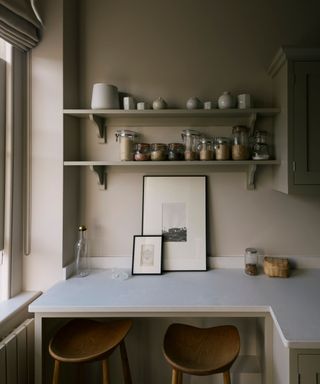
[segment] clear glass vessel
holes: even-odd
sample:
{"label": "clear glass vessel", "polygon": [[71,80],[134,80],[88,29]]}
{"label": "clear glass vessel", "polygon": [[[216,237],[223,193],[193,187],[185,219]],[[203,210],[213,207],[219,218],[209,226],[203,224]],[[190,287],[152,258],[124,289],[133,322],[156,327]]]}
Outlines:
{"label": "clear glass vessel", "polygon": [[245,273],[251,276],[257,275],[258,271],[258,251],[254,248],[246,248],[244,257],[245,259]]}
{"label": "clear glass vessel", "polygon": [[254,136],[254,142],[252,150],[252,159],[255,160],[268,160],[270,157],[269,151],[269,147],[267,141],[267,136],[268,136],[266,131],[258,130],[256,130]]}
{"label": "clear glass vessel", "polygon": [[120,160],[123,161],[132,161],[134,156],[134,143],[138,135],[136,132],[122,129],[123,130],[120,130],[116,131],[115,136],[116,134],[116,141],[118,141],[119,139],[120,145]]}
{"label": "clear glass vessel", "polygon": [[146,143],[139,143],[137,144],[136,145],[136,150],[134,156],[134,160],[139,161],[149,161],[151,157],[150,148],[150,144]]}
{"label": "clear glass vessel", "polygon": [[198,154],[197,149],[199,142],[200,136],[200,132],[199,132],[195,130],[188,129],[186,129],[182,131],[182,138],[185,146],[184,159],[190,161],[199,159],[198,158]]}
{"label": "clear glass vessel", "polygon": [[235,160],[245,160],[249,159],[250,155],[249,150],[249,130],[246,126],[242,126],[241,125],[233,127],[232,134],[233,138],[232,151],[232,159]]}
{"label": "clear glass vessel", "polygon": [[151,146],[151,160],[154,161],[163,161],[167,159],[167,145],[162,143],[152,143]]}
{"label": "clear glass vessel", "polygon": [[89,260],[88,253],[88,248],[87,233],[87,229],[85,225],[80,225],[79,228],[78,236],[78,240],[75,245],[75,270],[76,276],[83,277],[87,276],[89,274],[90,270]]}
{"label": "clear glass vessel", "polygon": [[177,161],[184,160],[184,157],[185,145],[181,143],[169,143],[168,146],[168,160],[173,161]]}
{"label": "clear glass vessel", "polygon": [[199,147],[198,145],[199,151],[199,159],[204,161],[213,160],[214,156],[214,142],[212,138],[202,137],[200,139]]}
{"label": "clear glass vessel", "polygon": [[216,160],[229,160],[230,158],[230,139],[226,137],[216,137],[215,140],[214,148],[215,150],[215,156]]}

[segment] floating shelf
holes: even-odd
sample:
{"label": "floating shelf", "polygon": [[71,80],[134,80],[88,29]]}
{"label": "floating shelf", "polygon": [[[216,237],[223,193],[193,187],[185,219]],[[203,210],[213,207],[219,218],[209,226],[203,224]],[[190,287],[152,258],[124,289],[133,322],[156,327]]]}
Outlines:
{"label": "floating shelf", "polygon": [[248,127],[253,131],[256,120],[259,116],[264,117],[272,117],[279,113],[281,109],[275,108],[263,108],[241,109],[232,108],[234,109],[213,109],[209,110],[201,109],[190,110],[186,109],[141,110],[125,110],[83,109],[64,109],[64,115],[79,118],[88,118],[94,122],[98,130],[99,141],[103,143],[106,141],[106,129],[109,124],[121,124],[130,120],[130,125],[133,126],[149,125],[154,126],[159,124],[159,121],[163,121],[167,125],[172,125],[176,126],[182,123],[183,119],[188,119],[190,124],[209,125],[215,124],[220,125],[230,124],[230,119],[245,119]]}
{"label": "floating shelf", "polygon": [[246,167],[247,171],[247,190],[255,190],[255,174],[258,166],[271,165],[280,165],[280,161],[276,160],[266,160],[256,161],[258,160],[236,161],[230,160],[228,161],[65,161],[63,166],[88,166],[98,175],[98,183],[101,189],[106,189],[107,173],[107,167],[137,167],[141,168],[146,167],[158,167],[162,166],[169,167],[175,166],[182,167],[187,167],[195,169],[198,167],[212,167],[227,166]]}

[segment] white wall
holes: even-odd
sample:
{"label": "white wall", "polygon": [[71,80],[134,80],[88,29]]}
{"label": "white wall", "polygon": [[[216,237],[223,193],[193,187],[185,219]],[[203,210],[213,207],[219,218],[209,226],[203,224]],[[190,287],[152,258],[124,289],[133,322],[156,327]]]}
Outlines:
{"label": "white wall", "polygon": [[42,5],[42,13],[45,24],[42,43],[32,51],[31,83],[32,101],[32,132],[31,136],[32,158],[32,173],[31,190],[32,194],[31,209],[31,254],[24,257],[24,289],[44,290],[62,278],[61,258],[62,226],[62,177],[63,173],[62,164],[62,96],[63,92],[62,81],[62,12],[61,7],[62,1],[53,2],[49,1]]}
{"label": "white wall", "polygon": [[[305,5],[299,1],[255,1],[241,2],[229,0],[223,2],[204,0],[200,2],[163,0],[159,2],[121,0],[81,0],[80,20],[79,66],[80,102],[73,107],[90,107],[92,83],[103,81],[117,85],[120,91],[133,94],[136,98],[151,101],[161,95],[173,107],[184,107],[186,99],[195,95],[203,99],[216,99],[225,89],[235,93],[246,91],[253,95],[256,106],[271,106],[271,80],[267,74],[268,65],[281,44],[308,45],[319,45],[318,22],[319,6],[315,0]],[[33,73],[32,194],[32,254],[25,259],[25,288],[44,289],[61,277],[62,179],[62,37],[61,2],[46,1],[44,6],[46,26],[42,43],[33,53]],[[319,235],[320,197],[289,196],[273,191],[271,169],[266,169],[258,174],[257,190],[253,192],[245,190],[245,176],[231,168],[209,174],[209,253],[213,256],[241,256],[246,246],[255,246],[275,255],[319,256]],[[110,172],[107,191],[98,191],[94,176],[87,170],[83,170],[82,217],[88,226],[93,243],[92,256],[130,256],[132,246],[132,235],[140,233],[142,173]],[[114,153],[117,149],[112,128],[108,134],[108,145],[96,148],[95,142],[91,147],[97,157],[107,157],[107,151]],[[159,129],[156,133],[159,140],[167,141],[168,135]],[[88,140],[94,141],[95,133]]]}

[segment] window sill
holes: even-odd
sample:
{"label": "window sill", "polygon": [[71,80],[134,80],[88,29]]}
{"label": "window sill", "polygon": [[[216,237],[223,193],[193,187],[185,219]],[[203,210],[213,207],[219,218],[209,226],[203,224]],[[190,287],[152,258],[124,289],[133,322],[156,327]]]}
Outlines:
{"label": "window sill", "polygon": [[31,302],[41,295],[41,292],[30,291],[26,291],[20,293],[14,297],[10,299],[0,302],[0,339],[6,336],[16,327],[23,321],[31,315],[28,312],[28,307]]}

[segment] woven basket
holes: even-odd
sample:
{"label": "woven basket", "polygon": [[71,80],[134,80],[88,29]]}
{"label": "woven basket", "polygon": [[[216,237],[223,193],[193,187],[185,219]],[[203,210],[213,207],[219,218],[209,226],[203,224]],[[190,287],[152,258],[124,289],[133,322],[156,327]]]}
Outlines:
{"label": "woven basket", "polygon": [[264,257],[264,261],[263,263],[264,269],[264,273],[269,276],[272,277],[288,277],[289,275],[289,263],[288,259],[284,258],[266,257]]}

